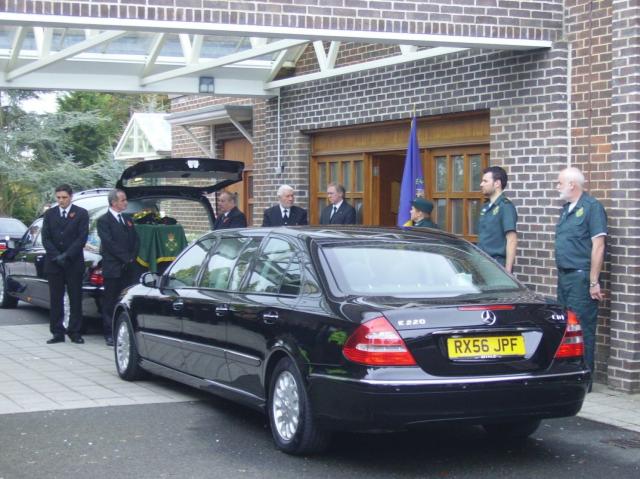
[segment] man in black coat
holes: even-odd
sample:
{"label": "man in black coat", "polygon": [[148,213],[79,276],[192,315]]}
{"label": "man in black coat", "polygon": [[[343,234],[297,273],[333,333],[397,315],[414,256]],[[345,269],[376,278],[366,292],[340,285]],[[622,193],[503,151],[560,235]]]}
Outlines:
{"label": "man in black coat", "polygon": [[219,213],[214,225],[214,230],[247,227],[247,221],[245,215],[236,207],[236,196],[232,193],[224,191],[218,196],[218,209]]}
{"label": "man in black coat", "polygon": [[136,281],[137,268],[135,262],[138,253],[139,241],[131,216],[122,212],[126,210],[128,203],[126,195],[122,190],[111,190],[108,196],[109,210],[97,220],[97,230],[101,241],[102,269],[104,280],[104,293],[102,306],[103,328],[105,341],[108,346],[113,346],[112,316],[119,296],[122,290]]}
{"label": "man in black coat", "polygon": [[[52,344],[65,341],[65,331],[69,336],[72,342],[80,344],[84,343],[81,333],[82,325],[82,284],[85,268],[83,250],[88,237],[89,216],[86,210],[71,203],[73,192],[69,185],[65,184],[56,187],[55,194],[57,205],[47,210],[44,214],[43,224],[41,232],[43,244],[46,252],[44,264],[44,272],[47,276],[50,296],[50,330],[53,336],[47,343]],[[70,306],[70,313],[69,322],[65,330],[64,321],[64,299],[65,287],[68,294]]]}
{"label": "man in black coat", "polygon": [[306,210],[300,207],[294,206],[294,191],[292,187],[287,185],[283,185],[279,187],[277,194],[279,203],[264,211],[262,226],[284,226],[307,225],[308,223]]}
{"label": "man in black coat", "polygon": [[327,194],[330,204],[323,209],[321,214],[320,221],[320,225],[327,225],[338,224],[347,225],[356,223],[356,212],[354,207],[347,203],[344,199],[345,193],[345,189],[342,185],[335,183],[330,183],[327,187]]}

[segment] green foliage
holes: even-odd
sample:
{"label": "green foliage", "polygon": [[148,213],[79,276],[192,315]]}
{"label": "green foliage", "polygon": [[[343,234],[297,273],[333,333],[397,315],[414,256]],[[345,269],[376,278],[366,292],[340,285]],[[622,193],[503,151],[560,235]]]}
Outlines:
{"label": "green foliage", "polygon": [[168,107],[168,98],[164,95],[131,95],[91,92],[74,92],[57,98],[59,112],[77,112],[90,113],[103,120],[98,124],[80,124],[68,129],[67,134],[67,152],[80,166],[88,166],[98,161],[101,154],[114,149],[133,111],[162,111]]}
{"label": "green foliage", "polygon": [[62,183],[68,183],[77,191],[89,188],[114,186],[125,166],[113,158],[113,150],[133,111],[153,111],[165,109],[168,104],[167,96],[151,95],[129,95],[87,92],[73,92],[58,98],[58,113],[42,114],[26,112],[20,106],[22,101],[39,96],[37,92],[16,90],[0,91],[0,187],[0,215],[15,216],[28,223],[41,213],[43,205],[53,201],[55,187]]}

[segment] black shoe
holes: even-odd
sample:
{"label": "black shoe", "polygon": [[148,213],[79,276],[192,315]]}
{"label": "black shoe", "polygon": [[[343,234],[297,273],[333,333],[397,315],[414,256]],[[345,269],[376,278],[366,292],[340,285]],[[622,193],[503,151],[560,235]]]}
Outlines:
{"label": "black shoe", "polygon": [[78,344],[84,344],[85,341],[84,340],[80,335],[75,335],[70,337],[71,342]]}
{"label": "black shoe", "polygon": [[106,339],[105,337],[105,342],[107,346],[112,347],[114,346],[114,342],[112,338],[111,337],[107,337]]}
{"label": "black shoe", "polygon": [[55,336],[45,342],[48,344],[53,344],[58,343],[65,342],[65,337],[63,336]]}

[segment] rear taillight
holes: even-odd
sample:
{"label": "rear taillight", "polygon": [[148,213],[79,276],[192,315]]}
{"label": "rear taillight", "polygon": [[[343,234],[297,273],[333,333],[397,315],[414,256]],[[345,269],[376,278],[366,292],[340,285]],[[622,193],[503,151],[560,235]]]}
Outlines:
{"label": "rear taillight", "polygon": [[6,243],[2,242],[0,242],[0,251],[3,251],[7,249],[7,247]]}
{"label": "rear taillight", "polygon": [[362,323],[348,339],[343,348],[343,354],[349,360],[357,363],[374,366],[407,366],[417,364],[408,350],[404,341],[385,317],[379,317]]}
{"label": "rear taillight", "polygon": [[564,358],[569,358],[582,357],[584,353],[583,333],[578,319],[574,311],[567,310],[567,323],[565,332],[561,343],[555,355],[555,359]]}
{"label": "rear taillight", "polygon": [[89,279],[89,283],[94,286],[103,286],[104,284],[104,278],[102,274],[102,269],[100,268],[95,268],[90,272]]}

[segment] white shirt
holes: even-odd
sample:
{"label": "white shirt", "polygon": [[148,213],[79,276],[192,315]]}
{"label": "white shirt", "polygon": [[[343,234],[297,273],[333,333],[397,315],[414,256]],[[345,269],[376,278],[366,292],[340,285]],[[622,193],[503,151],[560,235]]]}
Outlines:
{"label": "white shirt", "polygon": [[63,208],[59,207],[59,214],[62,218],[63,214],[64,211],[65,213],[65,215],[68,219],[69,215],[69,214],[71,206],[70,204],[67,208]]}
{"label": "white shirt", "polygon": [[[120,223],[119,216],[121,216],[121,212],[114,211],[110,206],[109,211],[114,217],[118,223]],[[123,224],[125,220],[123,216],[122,219]]]}

